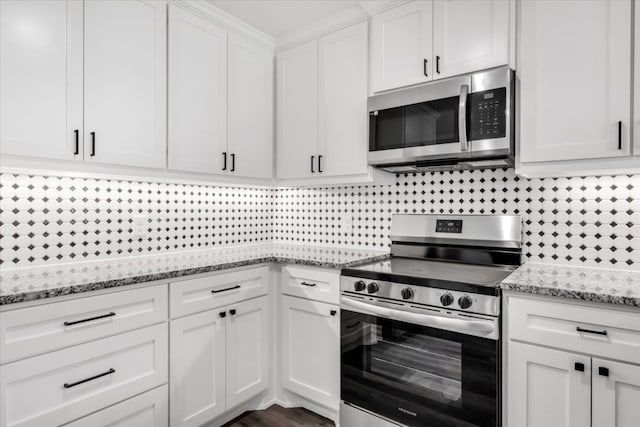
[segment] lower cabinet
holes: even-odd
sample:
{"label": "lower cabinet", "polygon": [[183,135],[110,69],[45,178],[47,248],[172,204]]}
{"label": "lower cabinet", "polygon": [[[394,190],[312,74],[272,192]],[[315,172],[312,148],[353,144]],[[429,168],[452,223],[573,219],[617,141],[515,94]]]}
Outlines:
{"label": "lower cabinet", "polygon": [[339,405],[340,383],[340,363],[339,306],[290,296],[282,295],[282,357],[283,387],[305,398],[329,408],[337,410]]}
{"label": "lower cabinet", "polygon": [[69,423],[64,427],[94,427],[98,426],[121,427],[168,427],[168,386],[165,385],[142,394],[76,421]]}
{"label": "lower cabinet", "polygon": [[[593,374],[592,385],[592,427],[628,427],[637,426],[640,421],[640,366],[593,358],[592,363]],[[640,354],[636,362],[640,363]]]}
{"label": "lower cabinet", "polygon": [[269,312],[268,297],[264,296],[170,321],[170,338],[171,342],[170,359],[171,372],[170,381],[170,402],[171,426],[199,426],[213,419],[235,405],[244,401],[268,388],[269,338]]}

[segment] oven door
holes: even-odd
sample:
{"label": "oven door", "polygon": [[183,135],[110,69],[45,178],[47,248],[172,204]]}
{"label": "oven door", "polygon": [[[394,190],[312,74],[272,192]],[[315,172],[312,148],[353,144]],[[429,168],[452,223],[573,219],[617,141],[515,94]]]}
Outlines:
{"label": "oven door", "polygon": [[[409,313],[391,308],[375,306],[365,307],[368,303],[342,296],[343,308],[341,312],[341,399],[347,403],[359,407],[402,425],[428,427],[499,427],[500,365],[499,339],[470,335],[459,332],[463,327],[462,323],[449,322],[447,317],[431,314]],[[470,330],[477,330],[479,335],[493,335],[482,331],[482,324],[470,317]]]}

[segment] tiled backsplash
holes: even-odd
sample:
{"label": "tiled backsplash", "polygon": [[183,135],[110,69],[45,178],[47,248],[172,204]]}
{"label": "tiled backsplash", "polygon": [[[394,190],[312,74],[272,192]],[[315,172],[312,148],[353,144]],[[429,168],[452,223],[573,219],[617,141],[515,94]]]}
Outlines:
{"label": "tiled backsplash", "polygon": [[[4,174],[0,174],[0,258],[2,268],[79,260],[272,241],[317,245],[377,248],[388,248],[391,214],[396,213],[513,213],[523,215],[525,255],[535,261],[569,263],[640,269],[640,175],[575,178],[531,179],[518,178],[511,170],[445,172],[400,176],[395,184],[283,189],[174,184],[116,180]],[[146,236],[134,236],[135,215],[146,215]]]}

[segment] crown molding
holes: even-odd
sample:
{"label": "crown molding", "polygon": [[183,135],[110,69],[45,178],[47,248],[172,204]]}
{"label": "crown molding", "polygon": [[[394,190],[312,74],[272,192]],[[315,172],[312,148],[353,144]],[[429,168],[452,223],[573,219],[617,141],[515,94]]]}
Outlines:
{"label": "crown molding", "polygon": [[357,23],[369,20],[369,14],[359,6],[354,6],[334,14],[314,23],[286,33],[280,36],[276,40],[276,50],[283,50],[307,42]]}
{"label": "crown molding", "polygon": [[410,2],[410,0],[364,0],[357,3],[368,15],[372,16],[388,10],[402,5]]}
{"label": "crown molding", "polygon": [[213,22],[226,30],[258,42],[273,50],[275,46],[275,39],[271,36],[254,27],[210,3],[205,0],[170,0],[170,4],[180,7]]}

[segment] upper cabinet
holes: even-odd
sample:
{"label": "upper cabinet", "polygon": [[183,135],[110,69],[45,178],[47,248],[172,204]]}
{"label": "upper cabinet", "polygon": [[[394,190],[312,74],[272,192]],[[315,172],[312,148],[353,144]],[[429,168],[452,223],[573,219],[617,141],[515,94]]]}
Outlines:
{"label": "upper cabinet", "polygon": [[505,0],[435,0],[433,4],[434,8],[433,31],[433,50],[435,69],[434,78],[440,78],[463,74],[507,64],[509,59],[509,12],[510,2]]}
{"label": "upper cabinet", "polygon": [[433,36],[432,25],[433,5],[432,0],[426,1],[416,1],[373,16],[371,36],[372,47],[371,72],[373,92],[377,92],[428,81],[432,79]]}
{"label": "upper cabinet", "polygon": [[362,22],[279,53],[277,63],[277,98],[278,178],[283,179],[336,177],[367,173],[367,115],[366,111],[367,89],[367,22]]}
{"label": "upper cabinet", "polygon": [[610,0],[606,1],[521,1],[520,44],[521,119],[520,130],[520,163],[587,159],[597,159],[630,155],[631,87],[631,0]]}
{"label": "upper cabinet", "polygon": [[166,3],[161,1],[123,1],[102,0],[85,2],[84,62],[85,72],[84,86],[85,159],[94,162],[142,167],[165,168],[166,157]]}
{"label": "upper cabinet", "polygon": [[8,0],[0,3],[0,154],[5,154],[67,160],[82,159],[82,124],[83,118],[82,101],[82,78],[83,64],[82,53],[83,9],[82,2],[59,0],[44,1]]}
{"label": "upper cabinet", "polygon": [[379,92],[428,81],[504,65],[509,62],[510,8],[513,2],[502,0],[436,0],[432,1],[415,1],[372,16],[372,37],[371,86],[372,92]]}
{"label": "upper cabinet", "polygon": [[169,114],[168,165],[170,169],[191,172],[224,174],[229,168],[225,164],[227,141],[227,31],[200,16],[172,5],[169,12]]}

